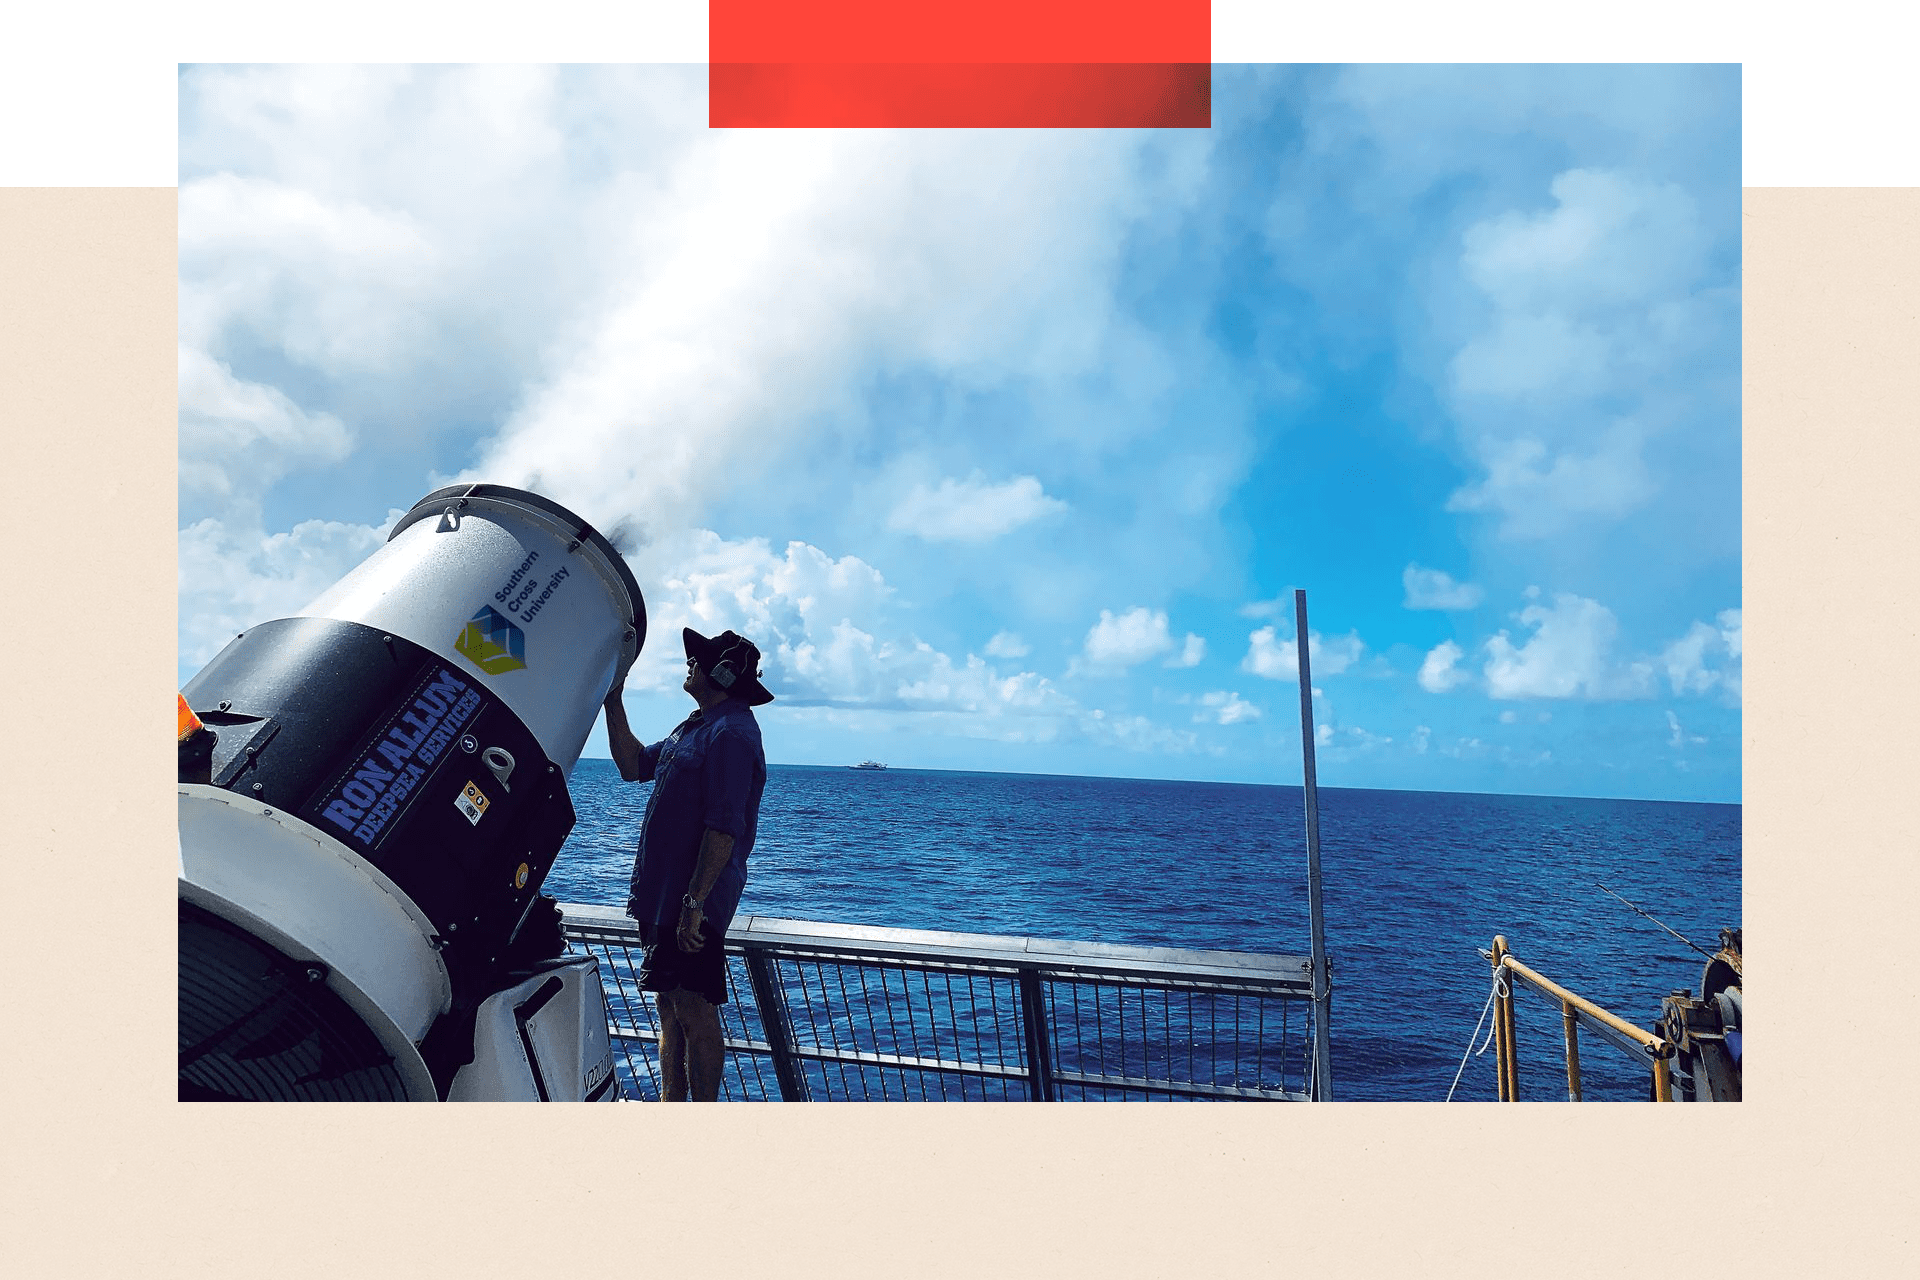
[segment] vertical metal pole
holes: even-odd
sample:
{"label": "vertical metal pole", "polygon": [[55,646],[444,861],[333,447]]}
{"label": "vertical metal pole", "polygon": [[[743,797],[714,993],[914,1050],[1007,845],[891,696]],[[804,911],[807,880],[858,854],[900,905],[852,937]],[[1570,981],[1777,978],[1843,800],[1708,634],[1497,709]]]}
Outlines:
{"label": "vertical metal pole", "polygon": [[1310,953],[1314,1012],[1313,1069],[1311,1096],[1314,1101],[1332,1100],[1330,1053],[1330,979],[1325,944],[1317,801],[1317,786],[1306,598],[1304,590],[1295,589],[1296,633],[1302,728],[1311,949]]}
{"label": "vertical metal pole", "polygon": [[1055,1093],[1043,992],[1039,972],[1030,968],[1020,968],[1018,972],[1018,983],[1025,1034],[1025,1044],[1028,1062],[1029,1099],[1035,1101],[1055,1101]]}
{"label": "vertical metal pole", "polygon": [[791,1021],[783,990],[776,977],[771,959],[762,951],[749,949],[745,956],[750,982],[770,1049],[777,1080],[783,1101],[809,1101],[809,1091],[798,1061],[792,1053]]}
{"label": "vertical metal pole", "polygon": [[1576,1102],[1582,1101],[1582,1085],[1577,1037],[1577,1022],[1574,1007],[1570,1001],[1563,1001],[1563,1027],[1565,1043],[1568,1079],[1569,1101]]}

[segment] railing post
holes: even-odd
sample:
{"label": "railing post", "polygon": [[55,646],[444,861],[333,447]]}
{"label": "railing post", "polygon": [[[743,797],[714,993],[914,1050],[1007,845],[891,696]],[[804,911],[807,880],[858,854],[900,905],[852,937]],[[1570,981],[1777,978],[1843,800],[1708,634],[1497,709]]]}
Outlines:
{"label": "railing post", "polygon": [[[1508,1101],[1508,1081],[1507,1048],[1505,1032],[1506,1005],[1497,987],[1493,999],[1493,1034],[1496,1050],[1496,1097],[1498,1101]],[[1496,934],[1490,949],[1492,975],[1496,984],[1502,982],[1504,975],[1504,938]]]}
{"label": "railing post", "polygon": [[1331,979],[1325,941],[1321,872],[1314,733],[1312,712],[1309,643],[1305,590],[1295,589],[1296,635],[1302,730],[1310,927],[1311,990],[1314,1013],[1313,1057],[1310,1096],[1314,1101],[1332,1100],[1330,1053],[1330,1007]]}
{"label": "railing post", "polygon": [[1655,1100],[1663,1102],[1672,1101],[1671,1072],[1668,1058],[1661,1056],[1655,1058],[1653,1072]]}
{"label": "railing post", "polygon": [[1050,1101],[1056,1100],[1044,998],[1039,970],[1022,966],[1018,971],[1018,983],[1025,1034],[1025,1045],[1028,1064],[1028,1084],[1030,1101]]}
{"label": "railing post", "polygon": [[1518,1079],[1517,1007],[1517,984],[1509,972],[1505,997],[1503,999],[1506,1014],[1504,1028],[1507,1049],[1509,1101],[1517,1102],[1522,1099]]}
{"label": "railing post", "polygon": [[782,1101],[808,1101],[809,1093],[804,1076],[792,1051],[791,1023],[783,989],[776,979],[771,959],[759,949],[749,947],[744,954],[750,982],[770,1049]]}
{"label": "railing post", "polygon": [[1563,1023],[1569,1096],[1569,1101],[1576,1102],[1582,1101],[1582,1086],[1577,1035],[1577,1021],[1573,1004],[1569,1001],[1562,1001]]}

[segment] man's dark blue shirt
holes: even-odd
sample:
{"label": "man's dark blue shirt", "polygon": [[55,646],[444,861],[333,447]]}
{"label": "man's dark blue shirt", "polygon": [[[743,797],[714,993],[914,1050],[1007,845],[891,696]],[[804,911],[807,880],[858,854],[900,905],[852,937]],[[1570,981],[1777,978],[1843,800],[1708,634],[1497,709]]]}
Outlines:
{"label": "man's dark blue shirt", "polygon": [[677,921],[696,866],[704,831],[711,829],[734,837],[732,855],[706,898],[704,913],[715,940],[723,936],[736,910],[746,880],[746,863],[756,835],[758,813],[766,779],[765,757],[757,721],[746,703],[730,698],[709,709],[695,711],[662,741],[642,748],[638,781],[652,781],[630,885],[628,912],[639,924],[670,930]]}

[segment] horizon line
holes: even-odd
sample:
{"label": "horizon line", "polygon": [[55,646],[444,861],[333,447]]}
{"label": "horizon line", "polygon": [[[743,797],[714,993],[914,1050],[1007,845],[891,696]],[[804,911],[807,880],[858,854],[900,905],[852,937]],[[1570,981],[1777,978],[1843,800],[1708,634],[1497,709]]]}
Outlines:
{"label": "horizon line", "polygon": [[[1521,798],[1618,801],[1638,803],[1705,804],[1743,808],[1743,800],[1699,800],[1636,796],[1569,795],[1560,793],[1528,792],[1490,792],[1456,789],[1431,789],[1318,784],[1316,790],[1381,792]],[[1303,789],[1303,783],[1259,782],[1213,779],[1147,777],[1132,775],[1048,773],[1025,770],[989,770],[886,765],[884,771],[947,773],[1111,781],[1190,783],[1209,785]],[[855,765],[768,761],[769,767],[835,770],[853,770]],[[582,755],[577,760],[594,760],[612,764],[611,757]]]}

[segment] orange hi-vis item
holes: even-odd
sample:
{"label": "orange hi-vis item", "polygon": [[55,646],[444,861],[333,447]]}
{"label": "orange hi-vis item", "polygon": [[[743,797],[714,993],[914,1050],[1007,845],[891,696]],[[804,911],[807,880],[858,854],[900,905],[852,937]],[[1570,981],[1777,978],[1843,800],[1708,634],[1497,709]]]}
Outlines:
{"label": "orange hi-vis item", "polygon": [[178,701],[178,742],[184,742],[204,727],[202,722],[190,707],[182,692]]}

